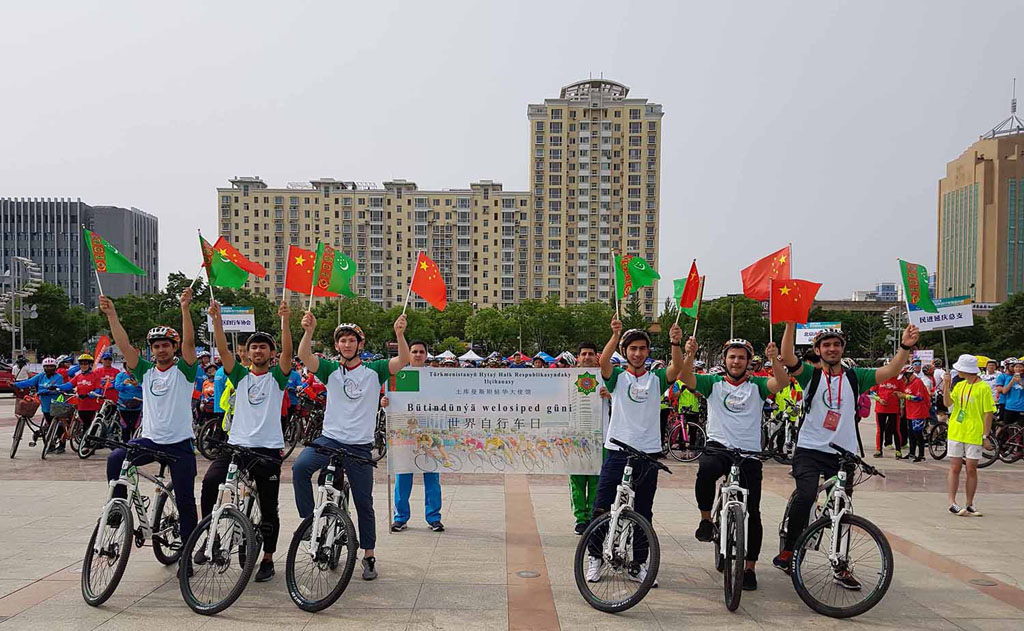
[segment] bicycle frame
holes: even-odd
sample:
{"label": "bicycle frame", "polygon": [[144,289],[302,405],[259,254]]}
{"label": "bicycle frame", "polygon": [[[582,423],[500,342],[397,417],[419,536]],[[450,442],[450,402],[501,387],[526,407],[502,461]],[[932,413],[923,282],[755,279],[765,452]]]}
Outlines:
{"label": "bicycle frame", "polygon": [[611,562],[615,557],[624,558],[632,543],[624,532],[619,532],[618,525],[618,520],[623,510],[634,506],[635,492],[632,486],[632,477],[633,467],[628,461],[624,468],[622,479],[616,490],[616,497],[609,512],[610,516],[607,535],[604,540],[602,554],[604,561]]}
{"label": "bicycle frame", "polygon": [[318,498],[314,511],[308,553],[312,559],[316,559],[321,542],[329,547],[335,544],[335,534],[334,529],[327,533],[327,541],[323,542],[319,541],[321,522],[325,506],[331,504],[347,511],[347,504],[342,508],[339,500],[342,492],[334,487],[334,479],[337,468],[332,458],[327,467],[327,472],[323,484],[319,484],[317,488]]}
{"label": "bicycle frame", "polygon": [[[216,524],[224,510],[230,506],[238,509],[248,516],[247,511],[249,504],[253,501],[254,493],[253,485],[245,471],[240,469],[233,456],[229,466],[225,481],[218,486],[218,497],[217,502],[211,514],[211,524]],[[205,551],[207,558],[213,558],[216,538],[212,536],[207,538]],[[234,534],[234,522],[232,522],[226,534],[227,540],[231,541]]]}
{"label": "bicycle frame", "polygon": [[[748,533],[747,522],[748,518],[747,505],[749,491],[740,485],[740,472],[738,464],[732,463],[726,483],[720,485],[712,510],[712,515],[718,515],[719,532],[726,532],[731,507],[738,506],[742,509],[744,520],[744,550],[746,548]],[[720,535],[718,539],[719,553],[724,557],[726,553],[726,537]]]}
{"label": "bicycle frame", "polygon": [[[101,554],[100,546],[110,527],[107,522],[111,508],[117,502],[128,503],[131,509],[134,509],[139,526],[140,535],[143,540],[152,539],[154,535],[163,533],[154,533],[151,525],[157,517],[155,513],[158,502],[154,501],[150,502],[150,507],[146,507],[144,498],[138,488],[138,478],[142,477],[155,485],[154,499],[160,495],[165,495],[173,502],[173,497],[163,481],[163,474],[166,466],[161,463],[160,474],[154,476],[140,470],[130,462],[130,457],[125,457],[118,479],[110,481],[108,485],[108,498],[103,507],[100,520],[100,530],[94,545],[94,554]],[[129,499],[114,497],[115,489],[120,486],[125,487]],[[136,477],[133,483],[130,476],[133,472]]]}

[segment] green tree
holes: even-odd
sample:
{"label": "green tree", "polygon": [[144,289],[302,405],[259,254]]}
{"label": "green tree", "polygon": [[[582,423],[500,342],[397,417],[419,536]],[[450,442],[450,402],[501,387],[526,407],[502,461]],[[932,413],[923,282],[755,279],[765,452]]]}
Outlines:
{"label": "green tree", "polygon": [[510,319],[500,310],[493,308],[486,308],[478,311],[469,317],[466,322],[466,336],[474,342],[483,344],[488,352],[498,350],[505,356],[517,348],[518,336],[518,324]]}
{"label": "green tree", "polygon": [[461,339],[465,338],[465,329],[466,321],[473,313],[473,307],[471,303],[465,302],[449,302],[443,312],[432,308],[426,312],[433,323],[433,331],[437,337],[427,341],[434,342],[449,337]]}
{"label": "green tree", "polygon": [[25,319],[25,346],[34,347],[40,355],[56,355],[69,350],[82,348],[87,336],[88,319],[84,309],[79,306],[69,307],[67,295],[61,287],[48,283],[42,283],[32,295],[25,298],[24,306],[35,305],[38,317],[34,319]]}
{"label": "green tree", "polygon": [[467,345],[458,338],[453,336],[450,336],[445,338],[435,345],[431,353],[434,355],[439,354],[447,350],[453,352],[456,356],[460,356],[465,353],[467,349]]}
{"label": "green tree", "polygon": [[603,302],[590,302],[586,303],[570,305],[568,309],[571,323],[567,349],[575,353],[580,342],[591,342],[598,345],[599,350],[611,335],[610,322],[614,314],[614,308]]}
{"label": "green tree", "polygon": [[636,292],[630,294],[623,306],[622,313],[623,330],[634,329],[646,329],[648,325],[646,317],[643,313],[638,293]]}
{"label": "green tree", "polygon": [[989,341],[988,351],[999,358],[1007,356],[1019,357],[1024,355],[1024,292],[1010,295],[1007,300],[994,308],[988,316],[982,328],[975,325],[972,329],[983,328],[987,334]]}

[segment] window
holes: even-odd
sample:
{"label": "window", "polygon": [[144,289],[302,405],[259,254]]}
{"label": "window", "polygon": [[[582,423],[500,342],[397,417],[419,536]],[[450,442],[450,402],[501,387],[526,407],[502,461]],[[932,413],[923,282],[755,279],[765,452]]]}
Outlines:
{"label": "window", "polygon": [[641,109],[629,109],[629,116],[630,120],[640,120],[641,116]]}

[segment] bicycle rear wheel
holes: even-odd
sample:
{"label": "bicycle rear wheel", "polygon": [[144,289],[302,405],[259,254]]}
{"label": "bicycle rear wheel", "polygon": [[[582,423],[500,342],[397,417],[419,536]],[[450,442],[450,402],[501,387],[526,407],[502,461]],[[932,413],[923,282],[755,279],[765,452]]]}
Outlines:
{"label": "bicycle rear wheel", "polygon": [[164,565],[171,565],[179,561],[184,543],[181,539],[180,520],[177,507],[173,495],[159,493],[155,503],[153,528],[152,545],[155,558]]}
{"label": "bicycle rear wheel", "polygon": [[[101,605],[114,593],[125,570],[131,550],[134,526],[132,515],[125,501],[121,500],[113,502],[108,512],[108,522],[111,526],[103,529],[102,536],[99,520],[94,528],[83,560],[81,584],[83,597],[87,604],[95,607]],[[99,536],[104,537],[100,542],[98,555],[94,550]]]}
{"label": "bicycle rear wheel", "polygon": [[[213,615],[222,611],[235,602],[245,588],[255,566],[255,534],[251,524],[234,506],[225,506],[216,524],[211,524],[212,514],[203,519],[189,538],[183,550],[183,560],[179,574],[179,588],[186,603],[194,612],[204,615]],[[213,542],[212,556],[207,557],[208,542],[212,536]],[[244,563],[235,562],[236,557],[245,559]]]}
{"label": "bicycle rear wheel", "polygon": [[988,439],[991,447],[987,448],[983,445],[981,458],[978,462],[978,468],[985,468],[992,465],[999,459],[999,455],[1001,450],[1000,441],[995,437],[994,433],[990,433]]}
{"label": "bicycle rear wheel", "polygon": [[1024,428],[1017,426],[1011,426],[1008,430],[1000,446],[1000,459],[1007,464],[1012,464],[1024,457]]}
{"label": "bicycle rear wheel", "polygon": [[682,424],[675,426],[669,434],[669,455],[679,462],[692,462],[699,458],[706,446],[706,435],[704,430],[699,424],[692,422],[686,422],[686,435],[684,439]]}
{"label": "bicycle rear wheel", "polygon": [[939,460],[944,459],[947,453],[947,425],[939,422],[932,430],[929,435],[928,442],[929,453],[933,459]]}
{"label": "bicycle rear wheel", "polygon": [[743,511],[740,506],[733,505],[729,507],[729,523],[724,534],[726,538],[723,578],[725,602],[728,610],[735,611],[739,606],[742,593],[742,585],[745,556],[744,522]]}
{"label": "bicycle rear wheel", "polygon": [[220,434],[221,427],[219,419],[213,418],[206,422],[200,429],[197,435],[196,441],[196,445],[201,454],[208,460],[215,460],[220,454],[221,450],[214,446],[211,442],[223,438]]}
{"label": "bicycle rear wheel", "polygon": [[792,457],[795,446],[795,439],[791,440],[788,445],[786,441],[786,427],[784,426],[776,430],[769,439],[768,445],[774,460],[780,464],[788,465],[792,463]]}
{"label": "bicycle rear wheel", "polygon": [[323,610],[336,602],[348,585],[354,569],[357,552],[357,540],[354,525],[346,512],[331,504],[325,506],[320,520],[316,556],[310,554],[310,545],[313,526],[313,516],[305,518],[296,531],[289,546],[286,564],[286,583],[290,597],[300,609],[312,612]]}
{"label": "bicycle rear wheel", "polygon": [[283,436],[285,445],[282,451],[282,461],[288,458],[294,450],[298,443],[302,432],[298,419],[294,416],[290,416],[285,423],[283,430]]}
{"label": "bicycle rear wheel", "polygon": [[[597,610],[609,613],[615,613],[627,610],[639,603],[653,586],[660,564],[660,545],[651,524],[642,516],[631,509],[626,508],[620,513],[615,533],[608,532],[611,513],[604,513],[592,521],[580,538],[574,557],[574,574],[578,590],[587,602]],[[602,558],[605,538],[609,536],[615,537],[612,560]],[[649,546],[646,559],[634,558],[634,549],[644,538]],[[589,580],[587,575],[592,559],[601,559],[601,566],[595,580]],[[642,569],[645,562],[647,571],[641,580]]]}
{"label": "bicycle rear wheel", "polygon": [[96,452],[96,448],[90,439],[100,437],[103,432],[103,425],[98,419],[94,419],[90,425],[83,439],[78,446],[77,453],[81,459],[88,459]]}
{"label": "bicycle rear wheel", "polygon": [[[861,615],[877,605],[885,595],[891,583],[893,571],[893,555],[890,545],[881,530],[868,520],[852,514],[842,516],[839,526],[839,533],[833,533],[831,516],[823,516],[810,525],[796,542],[792,563],[792,578],[795,589],[802,600],[817,613],[836,618],[846,618]],[[834,536],[840,536],[838,559],[833,562],[829,557]]]}
{"label": "bicycle rear wheel", "polygon": [[15,456],[21,441],[27,421],[25,417],[21,416],[18,416],[13,438],[12,446],[10,452],[10,457],[12,460]]}

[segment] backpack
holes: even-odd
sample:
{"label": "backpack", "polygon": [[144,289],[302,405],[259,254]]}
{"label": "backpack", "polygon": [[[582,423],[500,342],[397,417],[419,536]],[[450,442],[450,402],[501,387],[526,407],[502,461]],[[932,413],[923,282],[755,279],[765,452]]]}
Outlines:
{"label": "backpack", "polygon": [[[854,419],[860,455],[865,456],[859,430],[859,423],[862,418],[867,416],[870,411],[870,400],[865,393],[858,396],[855,406]],[[812,377],[804,394],[804,414],[801,420],[801,425],[812,405],[822,373],[821,368],[815,368],[812,373]],[[844,375],[850,384],[853,393],[859,393],[859,381],[854,368],[844,368]],[[861,399],[867,399],[866,410]]]}

